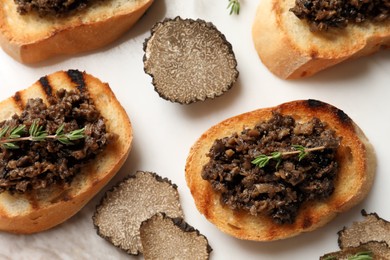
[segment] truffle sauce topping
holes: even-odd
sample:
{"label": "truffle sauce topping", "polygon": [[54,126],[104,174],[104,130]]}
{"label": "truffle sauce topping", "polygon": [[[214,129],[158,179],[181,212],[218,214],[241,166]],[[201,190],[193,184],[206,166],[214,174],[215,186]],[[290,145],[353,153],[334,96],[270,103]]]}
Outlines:
{"label": "truffle sauce topping", "polygon": [[[68,91],[62,89],[56,92],[56,98],[52,97],[48,99],[49,105],[44,104],[41,98],[29,99],[25,108],[20,115],[14,114],[11,119],[0,122],[1,141],[0,150],[0,192],[7,191],[21,193],[31,190],[41,189],[53,184],[66,185],[70,183],[75,175],[79,172],[81,167],[97,155],[116,136],[106,132],[105,122],[86,92]],[[30,139],[34,135],[34,140]]]}
{"label": "truffle sauce topping", "polygon": [[296,0],[294,7],[290,9],[298,18],[306,20],[309,24],[311,31],[325,31],[331,28],[341,28],[345,27],[350,23],[362,23],[368,20],[375,22],[381,22],[389,19],[390,15],[390,0]]}
{"label": "truffle sauce topping", "polygon": [[[338,168],[336,153],[340,143],[340,138],[335,136],[335,132],[317,118],[313,118],[309,121],[304,123],[297,123],[293,117],[274,113],[270,120],[258,123],[253,129],[245,129],[240,133],[236,133],[231,136],[215,140],[207,156],[211,159],[204,167],[202,173],[202,178],[210,182],[213,189],[221,195],[221,203],[235,210],[244,210],[255,216],[259,214],[268,215],[277,223],[281,224],[294,222],[300,207],[305,201],[323,200],[329,197],[334,191],[334,183]],[[269,159],[261,165],[257,162],[262,156]]]}

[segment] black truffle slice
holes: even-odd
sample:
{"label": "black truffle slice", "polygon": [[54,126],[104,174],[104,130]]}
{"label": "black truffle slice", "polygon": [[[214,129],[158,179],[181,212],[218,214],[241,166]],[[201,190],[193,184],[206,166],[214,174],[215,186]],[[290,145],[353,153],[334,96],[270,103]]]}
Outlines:
{"label": "black truffle slice", "polygon": [[362,214],[364,217],[363,221],[355,222],[349,227],[345,227],[340,231],[338,233],[338,243],[340,248],[342,249],[346,247],[354,247],[358,246],[362,243],[365,243],[371,241],[376,241],[380,242],[383,241],[390,245],[390,222],[387,221],[379,217],[376,213],[367,214],[363,209]]}
{"label": "black truffle slice", "polygon": [[232,87],[238,76],[237,64],[231,44],[227,41],[224,35],[211,23],[200,20],[184,19],[177,17],[174,19],[166,19],[162,22],[158,23],[152,28],[150,37],[144,41],[144,69],[146,73],[152,76],[155,90],[164,99],[183,104],[189,104],[198,101],[203,101],[207,98],[213,98],[221,95]]}
{"label": "black truffle slice", "polygon": [[143,222],[140,229],[140,234],[143,248],[143,252],[145,259],[195,259],[209,259],[209,255],[212,250],[206,237],[200,234],[198,230],[195,229],[184,221],[183,218],[172,218],[163,213],[158,213],[149,219]]}
{"label": "black truffle slice", "polygon": [[168,216],[175,217],[183,217],[183,213],[181,208],[177,186],[173,184],[165,178],[164,179],[154,173],[138,171],[135,176],[131,176],[120,183],[110,191],[107,192],[101,202],[97,207],[93,218],[93,222],[98,231],[98,234],[116,246],[133,255],[137,255],[143,251],[141,242],[139,229],[142,222],[159,212],[165,212]]}
{"label": "black truffle slice", "polygon": [[[390,259],[390,249],[386,242],[370,241],[360,245],[356,247],[348,247],[336,252],[328,253],[320,257],[320,260],[332,260],[365,259]],[[373,258],[364,258],[363,255],[371,256]],[[360,258],[357,257],[360,256]]]}

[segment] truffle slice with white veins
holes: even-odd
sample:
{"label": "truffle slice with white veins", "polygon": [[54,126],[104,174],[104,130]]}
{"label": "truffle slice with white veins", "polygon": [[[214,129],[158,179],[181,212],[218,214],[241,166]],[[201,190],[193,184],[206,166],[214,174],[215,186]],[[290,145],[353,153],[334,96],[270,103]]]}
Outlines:
{"label": "truffle slice with white veins", "polygon": [[209,255],[212,250],[206,237],[202,235],[198,231],[188,224],[181,218],[172,218],[167,216],[163,213],[158,213],[149,219],[141,223],[140,235],[143,248],[143,252],[145,259],[163,260],[164,259],[209,259]]}
{"label": "truffle slice with white veins", "polygon": [[200,20],[184,19],[177,17],[174,19],[167,19],[158,23],[152,28],[150,37],[144,41],[144,71],[153,78],[152,84],[155,86],[155,91],[164,99],[183,104],[188,104],[199,101],[203,101],[207,98],[213,98],[221,95],[231,88],[237,79],[238,75],[237,62],[231,45],[223,34],[211,23]]}
{"label": "truffle slice with white veins", "polygon": [[171,183],[168,179],[162,178],[155,173],[138,171],[135,176],[131,176],[120,183],[111,190],[107,192],[101,202],[97,207],[93,217],[93,221],[99,235],[118,247],[130,254],[137,255],[143,251],[141,242],[139,229],[142,222],[159,212],[165,212],[168,216],[175,217],[183,217],[183,213],[180,205],[179,196],[176,185]]}
{"label": "truffle slice with white veins", "polygon": [[362,243],[365,243],[371,241],[376,241],[380,242],[383,241],[390,245],[390,222],[387,221],[381,218],[375,213],[367,214],[363,209],[362,214],[364,216],[364,220],[358,222],[354,222],[350,227],[346,227],[338,232],[338,243],[340,248],[342,249],[346,247],[354,247],[358,246]]}

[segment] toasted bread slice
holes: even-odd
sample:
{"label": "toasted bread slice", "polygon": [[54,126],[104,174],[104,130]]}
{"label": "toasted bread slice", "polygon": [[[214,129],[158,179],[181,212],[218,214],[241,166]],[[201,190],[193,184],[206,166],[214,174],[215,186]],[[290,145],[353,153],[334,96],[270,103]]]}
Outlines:
{"label": "toasted bread slice", "polygon": [[299,19],[289,9],[295,6],[295,0],[261,0],[253,23],[252,34],[255,48],[261,60],[270,71],[279,77],[285,79],[296,79],[310,76],[318,72],[348,59],[370,54],[382,48],[386,48],[390,47],[390,18],[380,23],[365,22],[364,24],[349,24],[346,28],[334,29],[314,33],[310,31],[309,26],[306,22]]}
{"label": "toasted bread slice", "polygon": [[21,16],[17,11],[17,7],[13,0],[3,0],[0,4],[0,44],[5,52],[17,60],[24,63],[35,63],[62,54],[69,55],[93,50],[109,44],[118,38],[136,23],[153,2],[153,0],[117,0],[95,1],[86,8],[63,17],[41,17],[36,13],[29,13]]}
{"label": "toasted bread slice", "polygon": [[109,144],[75,176],[69,188],[64,188],[57,185],[40,190],[35,190],[21,194],[5,192],[0,193],[0,230],[17,233],[33,233],[51,228],[63,222],[78,212],[117,172],[127,158],[131,147],[132,139],[132,126],[126,113],[107,84],[88,74],[74,70],[57,72],[44,77],[28,88],[18,92],[12,97],[0,102],[0,121],[8,119],[14,114],[21,112],[29,98],[42,98],[47,104],[47,97],[54,95],[56,91],[62,88],[70,90],[77,88],[88,92],[95,105],[105,119],[107,132],[117,134],[117,139]]}
{"label": "toasted bread slice", "polygon": [[[275,107],[261,109],[239,115],[225,120],[208,129],[196,142],[191,148],[185,167],[187,183],[199,211],[212,223],[225,233],[241,239],[260,241],[268,241],[282,239],[290,237],[319,228],[331,220],[339,213],[344,212],[363,200],[371,188],[374,178],[376,167],[376,157],[372,146],[362,131],[344,112],[333,106],[316,100],[301,100],[282,104]],[[331,196],[323,201],[309,201],[304,203],[299,210],[295,221],[291,224],[278,224],[269,217],[264,215],[255,216],[243,211],[235,210],[221,204],[219,194],[215,192],[209,182],[203,179],[201,175],[203,166],[209,161],[208,153],[215,140],[230,136],[235,133],[240,133],[244,128],[253,128],[257,123],[268,120],[272,117],[273,112],[277,112],[283,115],[290,115],[298,122],[302,123],[310,120],[315,116],[335,131],[335,135],[342,137],[336,156],[339,167],[335,183],[335,189]]]}

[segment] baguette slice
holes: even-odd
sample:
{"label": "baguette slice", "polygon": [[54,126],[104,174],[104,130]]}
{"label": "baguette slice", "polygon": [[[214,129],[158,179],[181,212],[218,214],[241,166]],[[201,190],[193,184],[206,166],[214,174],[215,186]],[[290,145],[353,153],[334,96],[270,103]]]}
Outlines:
{"label": "baguette slice", "polygon": [[107,145],[103,151],[94,160],[89,163],[76,175],[69,188],[63,188],[56,186],[50,187],[42,190],[29,192],[24,194],[11,194],[7,192],[0,193],[0,230],[16,233],[33,233],[45,230],[60,224],[78,212],[115,174],[127,159],[132,144],[132,126],[126,113],[107,84],[92,76],[75,70],[60,71],[44,77],[28,88],[18,92],[12,97],[0,102],[0,121],[8,119],[15,113],[20,113],[29,98],[41,97],[46,103],[48,96],[54,95],[55,91],[62,88],[69,89],[78,88],[88,92],[95,105],[105,119],[107,131],[115,134],[119,137],[113,142]]}
{"label": "baguette slice", "polygon": [[[324,225],[332,219],[339,213],[346,211],[364,199],[371,188],[374,178],[376,167],[376,159],[373,147],[360,128],[344,112],[333,106],[316,100],[300,100],[285,103],[275,107],[261,109],[239,115],[225,120],[208,129],[196,142],[192,147],[188,156],[185,169],[186,173],[186,180],[198,210],[212,223],[225,233],[241,239],[260,241],[269,241],[287,238],[306,232],[314,230]],[[209,151],[214,141],[241,131],[245,128],[253,128],[257,123],[271,119],[273,110],[284,115],[290,115],[298,122],[306,122],[315,116],[335,131],[337,136],[343,136],[336,155],[339,165],[338,177],[335,182],[335,191],[327,200],[308,202],[302,205],[293,224],[277,224],[268,217],[262,215],[254,216],[242,211],[235,211],[220,203],[220,196],[212,188],[209,182],[202,179],[201,174],[203,166],[210,160],[206,155]]]}
{"label": "baguette slice", "polygon": [[0,3],[0,44],[5,52],[17,60],[24,63],[35,63],[59,55],[69,55],[93,50],[104,46],[114,41],[132,27],[150,6],[154,0],[114,0],[96,1],[83,10],[61,18],[41,18],[35,13],[20,15],[17,11],[17,7],[13,0],[2,0]]}
{"label": "baguette slice", "polygon": [[289,9],[295,6],[295,0],[262,0],[258,7],[253,24],[252,33],[255,48],[261,60],[270,71],[279,77],[285,79],[296,79],[310,76],[318,72],[348,59],[371,54],[382,48],[390,48],[390,19],[384,22],[375,24],[368,22],[359,25],[353,24],[349,24],[345,29],[333,29],[326,32],[322,32],[314,33],[310,32],[308,24],[295,16]]}

